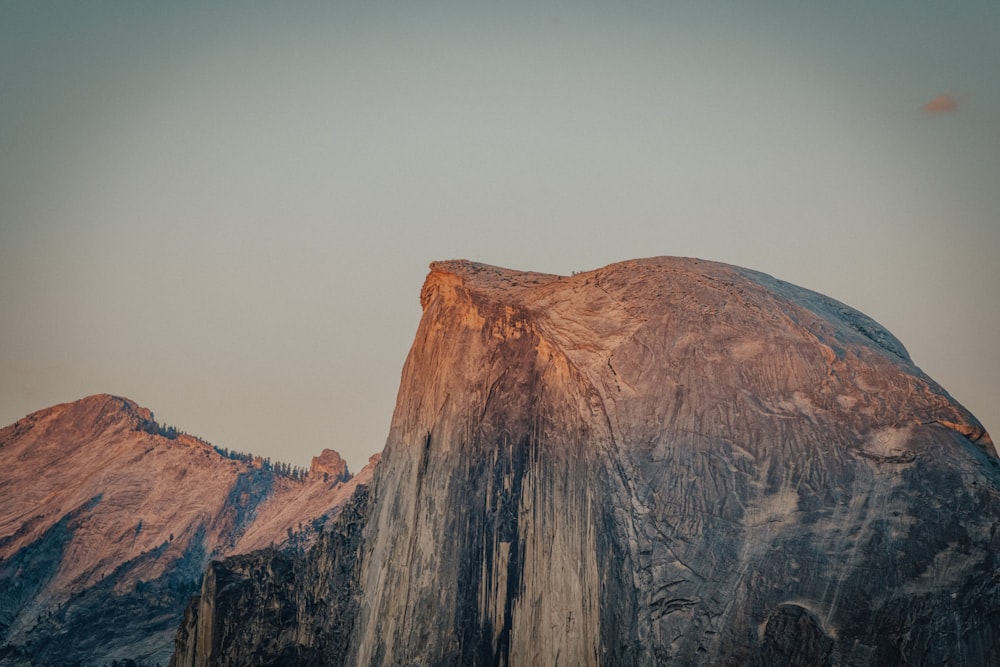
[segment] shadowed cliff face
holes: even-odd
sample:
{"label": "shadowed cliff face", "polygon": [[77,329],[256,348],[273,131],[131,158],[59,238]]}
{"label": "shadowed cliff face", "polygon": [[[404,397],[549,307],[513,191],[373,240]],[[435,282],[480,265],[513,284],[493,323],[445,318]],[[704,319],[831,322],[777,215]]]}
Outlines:
{"label": "shadowed cliff face", "polygon": [[268,549],[211,563],[204,577],[200,594],[194,598],[177,633],[176,646],[170,665],[260,665],[296,667],[317,667],[343,664],[357,613],[357,571],[360,537],[368,495],[366,486],[360,484],[328,530],[322,534],[308,552]]}
{"label": "shadowed cliff face", "polygon": [[361,555],[352,575],[359,612],[351,631],[347,664],[493,665],[682,664],[989,664],[1000,658],[1000,471],[992,441],[978,422],[913,364],[902,344],[875,322],[838,302],[754,272],[699,260],[660,258],[627,262],[571,277],[516,272],[462,261],[434,263],[421,295],[424,314],[406,365],[384,454],[371,487],[363,534],[349,547]]}

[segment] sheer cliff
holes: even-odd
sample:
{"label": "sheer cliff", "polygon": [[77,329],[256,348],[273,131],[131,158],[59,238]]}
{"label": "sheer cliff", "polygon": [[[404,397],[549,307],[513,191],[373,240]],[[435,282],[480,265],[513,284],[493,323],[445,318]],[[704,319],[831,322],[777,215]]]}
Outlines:
{"label": "sheer cliff", "polygon": [[[569,277],[512,271],[465,261],[435,262],[421,292],[422,319],[406,363],[385,449],[363,507],[364,529],[337,527],[342,539],[320,544],[287,568],[261,555],[210,572],[179,636],[175,665],[237,665],[251,655],[256,664],[309,664],[318,647],[338,646],[324,659],[354,665],[691,665],[992,664],[1000,660],[1000,468],[992,441],[980,423],[916,366],[901,343],[872,319],[832,299],[746,269],[692,259],[656,258],[626,262]],[[328,601],[342,621],[328,626],[315,581],[331,581],[334,563],[340,568],[339,589]],[[261,631],[228,632],[264,609],[285,609],[284,622]]]}
{"label": "sheer cliff", "polygon": [[151,665],[169,661],[174,633],[210,559],[289,542],[306,545],[370,474],[368,469],[352,481],[340,457],[328,450],[314,461],[313,471],[302,478],[278,474],[250,460],[228,459],[206,443],[155,423],[151,412],[124,398],[99,395],[38,411],[0,431],[0,665],[99,665],[129,658]]}

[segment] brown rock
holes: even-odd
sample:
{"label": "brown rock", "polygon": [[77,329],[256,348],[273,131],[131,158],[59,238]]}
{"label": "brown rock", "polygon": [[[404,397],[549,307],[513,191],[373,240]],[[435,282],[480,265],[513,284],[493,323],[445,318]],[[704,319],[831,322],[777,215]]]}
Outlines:
{"label": "brown rock", "polygon": [[343,481],[350,478],[346,462],[336,451],[329,449],[324,449],[319,456],[313,457],[310,467],[309,472],[310,477],[315,478],[323,477],[324,481],[332,482]]}

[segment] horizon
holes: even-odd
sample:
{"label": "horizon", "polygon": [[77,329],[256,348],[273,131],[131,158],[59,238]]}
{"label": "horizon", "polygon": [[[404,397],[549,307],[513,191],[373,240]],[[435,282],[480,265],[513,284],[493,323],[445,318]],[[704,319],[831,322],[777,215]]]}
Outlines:
{"label": "horizon", "polygon": [[430,261],[458,257],[519,270],[568,275],[639,257],[688,256],[745,267],[829,296],[873,318],[900,339],[918,366],[990,429],[1000,426],[1000,358],[992,352],[1000,325],[1000,287],[987,268],[1000,251],[1000,56],[1000,5],[983,1],[945,7],[845,2],[834,7],[772,0],[758,5],[630,2],[615,5],[545,3],[396,5],[295,3],[276,9],[261,3],[86,6],[15,0],[0,11],[0,307],[0,427],[44,408],[103,392],[125,397],[155,412],[160,420],[216,445],[302,466],[326,447],[338,451],[355,472],[385,444],[404,360],[420,319],[419,292]]}

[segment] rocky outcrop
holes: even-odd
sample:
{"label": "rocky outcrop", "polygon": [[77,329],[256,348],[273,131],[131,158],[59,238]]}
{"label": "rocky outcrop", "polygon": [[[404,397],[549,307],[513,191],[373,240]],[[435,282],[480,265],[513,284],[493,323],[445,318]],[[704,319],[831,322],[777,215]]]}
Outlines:
{"label": "rocky outcrop", "polygon": [[324,449],[319,456],[313,457],[309,470],[309,476],[323,477],[325,481],[345,481],[350,478],[346,462],[336,451],[328,449]]}
{"label": "rocky outcrop", "polygon": [[[362,534],[340,542],[317,544],[301,564],[230,561],[211,574],[178,642],[175,665],[278,664],[321,645],[325,620],[303,602],[310,567],[333,579],[331,564],[350,560],[351,598],[358,606],[343,664],[355,665],[766,665],[995,664],[1000,661],[1000,468],[992,441],[979,422],[915,366],[901,343],[872,319],[829,298],[745,269],[691,259],[659,258],[627,262],[570,277],[518,272],[462,261],[434,263],[420,296],[424,314],[406,364],[385,450],[371,485]],[[262,609],[282,610],[282,622],[236,637],[225,633]],[[224,571],[233,588],[223,597],[218,583]]]}
{"label": "rocky outcrop", "polygon": [[261,665],[306,667],[344,664],[357,610],[357,569],[364,515],[368,498],[367,487],[361,485],[327,531],[323,533],[308,552],[270,549],[211,563],[203,581],[200,593],[189,606],[176,640],[177,649],[169,665]]}
{"label": "rocky outcrop", "polygon": [[126,399],[100,394],[37,412],[0,431],[0,665],[37,665],[102,664],[129,659],[148,664],[167,664],[183,611],[211,559],[285,543],[307,546],[352,494],[357,483],[368,481],[370,470],[345,483],[346,472],[327,482],[318,476],[279,474],[250,460],[227,458],[205,442],[156,423],[151,412]]}

